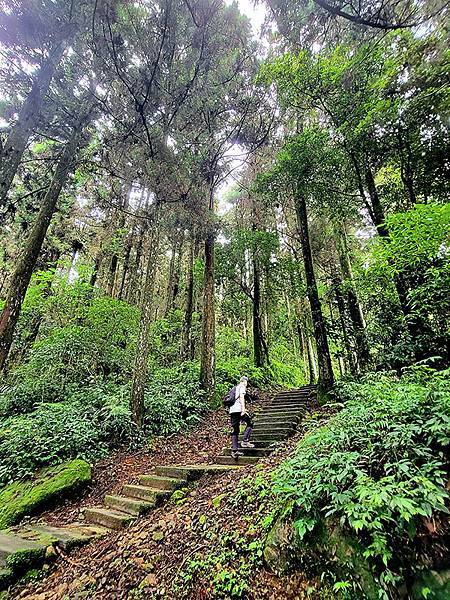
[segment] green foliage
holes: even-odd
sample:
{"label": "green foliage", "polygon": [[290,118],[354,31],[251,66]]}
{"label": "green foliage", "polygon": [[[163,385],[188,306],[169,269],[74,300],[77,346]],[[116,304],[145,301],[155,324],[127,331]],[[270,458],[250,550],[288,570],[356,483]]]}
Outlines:
{"label": "green foliage", "polygon": [[152,434],[160,434],[164,435],[174,432],[187,425],[192,425],[198,422],[209,409],[204,394],[199,385],[199,365],[187,362],[176,367],[161,369],[155,369],[149,376],[145,394],[145,423],[147,431]]}
{"label": "green foliage", "polygon": [[405,572],[410,571],[415,537],[423,519],[437,517],[447,510],[448,493],[445,488],[445,452],[450,440],[450,386],[447,372],[433,374],[419,369],[407,374],[399,381],[387,376],[373,376],[360,383],[340,382],[336,391],[344,406],[325,426],[313,429],[299,444],[295,455],[281,466],[275,477],[275,491],[278,495],[279,513],[286,515],[294,514],[298,540],[310,541],[324,519],[338,522],[359,538],[363,554],[379,578],[381,588],[388,589]]}
{"label": "green foliage", "polygon": [[70,462],[62,464],[57,467],[47,468],[38,473],[32,480],[12,483],[0,490],[0,529],[14,524],[21,520],[25,515],[31,515],[37,510],[47,507],[54,501],[75,493],[91,481],[91,470],[89,464],[82,460],[74,460]]}
{"label": "green foliage", "polygon": [[[390,369],[412,361],[437,357],[438,365],[446,366],[450,350],[450,335],[448,317],[450,313],[450,204],[417,205],[407,212],[393,214],[388,217],[386,223],[390,233],[389,241],[377,240],[365,269],[360,272],[362,296],[375,318],[370,320],[368,334],[379,353],[378,362]],[[409,322],[416,332],[414,345],[402,326],[402,317],[399,313],[398,302],[392,282],[394,277],[401,277],[408,290]]]}
{"label": "green foliage", "polygon": [[[119,384],[130,377],[134,358],[134,345],[138,315],[137,310],[124,302],[106,297],[99,297],[92,287],[78,280],[70,285],[64,277],[53,278],[53,272],[43,272],[36,277],[36,283],[29,288],[25,303],[25,309],[21,317],[19,335],[26,338],[28,322],[37,311],[41,313],[40,337],[27,352],[27,358],[11,371],[7,384],[0,392],[0,415],[18,414],[32,410],[43,402],[62,401],[80,386],[91,385],[113,377]],[[49,282],[53,282],[51,288],[52,294],[48,295]]]}
{"label": "green foliage", "polygon": [[39,468],[76,457],[91,461],[106,455],[109,441],[102,433],[102,424],[99,419],[99,411],[82,403],[68,401],[51,404],[43,404],[31,414],[15,415],[0,422],[0,484],[5,484],[19,478],[30,476]]}

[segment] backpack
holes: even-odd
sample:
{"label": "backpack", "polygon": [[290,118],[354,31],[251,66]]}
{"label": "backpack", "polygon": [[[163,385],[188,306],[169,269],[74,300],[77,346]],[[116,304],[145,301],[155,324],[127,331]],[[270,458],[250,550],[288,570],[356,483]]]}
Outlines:
{"label": "backpack", "polygon": [[225,408],[231,408],[234,404],[236,400],[236,390],[237,386],[234,386],[223,398],[223,404]]}

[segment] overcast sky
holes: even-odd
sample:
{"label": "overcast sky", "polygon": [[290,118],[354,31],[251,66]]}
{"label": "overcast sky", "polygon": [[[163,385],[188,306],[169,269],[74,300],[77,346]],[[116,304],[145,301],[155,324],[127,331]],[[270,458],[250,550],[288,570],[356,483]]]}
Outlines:
{"label": "overcast sky", "polygon": [[[237,0],[239,6],[242,13],[244,14],[251,20],[254,34],[258,35],[265,16],[265,6],[260,1],[255,7],[253,0]],[[231,4],[234,0],[226,0],[227,4]]]}

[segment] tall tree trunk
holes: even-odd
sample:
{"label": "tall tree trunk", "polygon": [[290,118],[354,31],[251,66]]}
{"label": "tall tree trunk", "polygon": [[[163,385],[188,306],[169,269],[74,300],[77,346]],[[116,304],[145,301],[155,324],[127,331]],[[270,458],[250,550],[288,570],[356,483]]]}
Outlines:
{"label": "tall tree trunk", "polygon": [[[381,204],[372,171],[369,167],[366,171],[366,179],[373,209],[374,219],[374,223],[379,235],[384,239],[387,244],[390,240],[389,232],[384,222],[385,217],[383,208]],[[407,326],[411,336],[414,338],[416,332],[409,322],[410,309],[407,297],[408,293],[408,288],[401,274],[397,274],[393,277],[401,309],[405,318]]]}
{"label": "tall tree trunk", "polygon": [[7,195],[12,183],[28,141],[30,134],[38,122],[44,98],[48,90],[51,81],[65,49],[65,43],[60,43],[50,53],[48,57],[39,70],[35,78],[30,91],[21,108],[17,122],[13,126],[3,147],[0,164],[0,210],[5,206]]}
{"label": "tall tree trunk", "polygon": [[118,246],[120,245],[117,238],[118,234],[123,235],[122,229],[123,230],[125,223],[125,210],[127,209],[129,202],[129,195],[131,192],[131,184],[126,189],[116,213],[115,217],[113,220],[115,226],[112,233],[114,241],[114,248],[110,260],[108,274],[107,295],[114,297],[117,291],[116,280],[119,262]]}
{"label": "tall tree trunk", "polygon": [[172,292],[171,301],[172,308],[176,307],[177,300],[180,288],[180,284],[182,265],[183,256],[184,236],[184,231],[181,231],[177,255],[174,272]]}
{"label": "tall tree trunk", "polygon": [[135,363],[133,375],[130,405],[133,420],[138,428],[142,428],[144,420],[144,398],[145,386],[148,369],[148,359],[150,347],[149,333],[153,315],[155,277],[160,235],[158,223],[158,212],[156,212],[152,225],[150,249],[147,263],[141,303],[140,307],[141,312],[138,336],[137,342]]}
{"label": "tall tree trunk", "polygon": [[174,307],[176,296],[178,293],[179,282],[182,253],[182,247],[183,241],[181,233],[180,235],[180,240],[176,239],[172,241],[171,253],[169,265],[169,271],[164,315],[165,319]]}
{"label": "tall tree trunk", "polygon": [[191,241],[188,259],[187,279],[186,300],[185,313],[184,318],[182,338],[181,356],[182,360],[192,360],[193,356],[193,347],[191,337],[192,319],[193,315],[194,299],[194,262],[196,251],[197,241],[195,235]]}
{"label": "tall tree trunk", "polygon": [[307,333],[306,335],[307,339],[308,361],[309,368],[310,374],[310,384],[316,383],[318,379],[318,373],[314,350],[311,336]]}
{"label": "tall tree trunk", "polygon": [[90,118],[92,107],[81,116],[76,124],[59,160],[52,180],[42,202],[40,209],[13,274],[11,278],[11,282],[4,308],[0,316],[0,372],[4,367],[11,345],[14,332],[20,313],[22,304],[35,266],[50,223],[55,210],[60,193],[67,180],[69,174],[73,169],[78,148],[79,148],[84,128]]}
{"label": "tall tree trunk", "polygon": [[380,236],[385,238],[389,236],[389,233],[384,222],[385,218],[384,210],[377,190],[373,173],[369,165],[366,168],[365,175],[366,183],[371,203],[373,221]]}
{"label": "tall tree trunk", "polygon": [[342,282],[336,274],[333,279],[333,288],[338,309],[340,326],[342,333],[347,360],[351,374],[356,375],[359,371],[359,364],[355,359],[352,347],[351,348],[350,338],[347,326],[347,322],[344,297],[342,291]]}
{"label": "tall tree trunk", "polygon": [[209,399],[212,395],[214,390],[215,378],[215,309],[214,286],[214,245],[215,247],[214,233],[210,232],[206,237],[205,242],[205,258],[204,281],[203,308],[202,338],[200,379],[202,387],[205,391]]}
{"label": "tall tree trunk", "polygon": [[361,306],[356,293],[352,269],[348,250],[345,226],[341,223],[335,225],[335,236],[337,243],[338,258],[342,274],[345,284],[342,289],[348,309],[350,318],[352,325],[353,335],[355,339],[357,356],[359,367],[363,370],[366,368],[370,360],[369,350],[365,328],[365,322]]}
{"label": "tall tree trunk", "polygon": [[253,344],[254,354],[254,363],[256,367],[262,367],[264,363],[263,344],[261,327],[260,314],[261,299],[260,292],[260,282],[259,271],[256,262],[256,257],[253,255],[253,282],[254,288],[253,292],[252,313]]}
{"label": "tall tree trunk", "polygon": [[319,384],[323,390],[327,390],[331,388],[334,380],[329,345],[316,282],[310,245],[306,203],[304,196],[297,192],[295,195],[295,205],[302,250],[307,286],[307,293],[310,305],[316,343],[318,359]]}
{"label": "tall tree trunk", "polygon": [[118,294],[118,299],[123,299],[124,295],[125,285],[128,273],[130,257],[131,253],[132,245],[132,237],[130,237],[126,244],[124,252],[124,257],[122,269],[122,274],[121,281]]}

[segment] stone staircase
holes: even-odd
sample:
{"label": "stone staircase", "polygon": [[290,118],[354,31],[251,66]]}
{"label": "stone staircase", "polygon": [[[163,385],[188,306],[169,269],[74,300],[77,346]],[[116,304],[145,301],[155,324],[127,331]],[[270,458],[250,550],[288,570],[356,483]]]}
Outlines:
{"label": "stone staircase", "polygon": [[175,490],[186,487],[192,482],[207,474],[218,474],[256,463],[262,457],[268,456],[278,445],[294,433],[299,423],[307,411],[315,392],[315,386],[306,386],[299,389],[279,392],[270,403],[257,413],[254,420],[255,424],[251,440],[255,444],[255,448],[242,449],[243,455],[236,459],[231,458],[231,447],[224,448],[216,463],[211,465],[207,464],[180,466],[157,466],[154,473],[141,475],[138,479],[139,483],[124,485],[120,495],[109,494],[104,497],[104,506],[88,507],[83,510],[84,520],[60,528],[48,526],[42,523],[26,525],[0,532],[0,590],[5,588],[15,579],[28,569],[41,566],[52,547],[59,547],[67,551],[74,547],[87,543],[114,530],[121,530],[152,509],[159,506],[171,497]]}
{"label": "stone staircase", "polygon": [[258,412],[254,420],[254,429],[250,440],[256,448],[242,448],[243,455],[237,459],[231,458],[231,447],[224,448],[217,460],[218,464],[229,465],[255,464],[262,457],[267,456],[272,452],[277,444],[285,440],[294,433],[299,423],[307,411],[313,395],[315,395],[316,386],[306,386],[299,389],[280,392],[275,396],[270,404]]}

